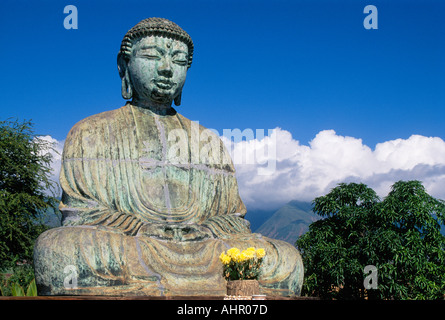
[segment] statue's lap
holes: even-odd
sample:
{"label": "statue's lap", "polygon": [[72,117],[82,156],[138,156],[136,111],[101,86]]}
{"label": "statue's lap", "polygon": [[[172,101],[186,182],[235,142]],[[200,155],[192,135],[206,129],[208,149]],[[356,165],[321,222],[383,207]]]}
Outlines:
{"label": "statue's lap", "polygon": [[[226,291],[226,283],[222,274],[222,265],[219,260],[219,254],[231,247],[243,249],[250,247],[264,247],[267,253],[264,260],[260,280],[261,292],[270,295],[299,295],[303,276],[303,265],[298,251],[288,243],[267,238],[255,233],[239,235],[228,239],[209,239],[198,241],[183,242],[160,240],[144,236],[127,236],[100,227],[84,226],[62,227],[49,230],[40,236],[36,244],[40,249],[36,250],[35,263],[37,282],[39,286],[39,293],[43,295],[147,295],[155,296],[172,295],[224,295]],[[77,288],[73,288],[72,276],[77,276]]]}

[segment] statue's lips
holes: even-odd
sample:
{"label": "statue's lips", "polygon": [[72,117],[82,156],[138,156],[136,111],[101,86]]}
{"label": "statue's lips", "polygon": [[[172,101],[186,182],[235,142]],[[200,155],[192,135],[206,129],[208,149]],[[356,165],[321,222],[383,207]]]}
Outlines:
{"label": "statue's lips", "polygon": [[160,88],[161,89],[170,89],[174,86],[174,82],[173,82],[166,80],[156,80],[154,81],[156,85],[156,86]]}

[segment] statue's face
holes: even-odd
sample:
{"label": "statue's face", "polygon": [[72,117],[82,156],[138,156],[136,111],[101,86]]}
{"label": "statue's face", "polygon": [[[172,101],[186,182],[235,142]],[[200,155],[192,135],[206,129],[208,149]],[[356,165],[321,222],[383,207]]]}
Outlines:
{"label": "statue's face", "polygon": [[157,36],[148,36],[136,41],[133,45],[132,55],[128,63],[128,68],[133,88],[136,92],[138,98],[151,101],[162,104],[170,104],[181,92],[185,82],[188,63],[188,48],[186,44],[180,41]]}

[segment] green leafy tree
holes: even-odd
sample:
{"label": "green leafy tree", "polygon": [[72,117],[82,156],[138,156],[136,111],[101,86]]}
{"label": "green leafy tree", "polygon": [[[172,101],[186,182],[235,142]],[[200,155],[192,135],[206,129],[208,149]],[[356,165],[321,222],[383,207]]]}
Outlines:
{"label": "green leafy tree", "polygon": [[0,121],[0,268],[9,268],[15,265],[17,261],[21,260],[31,261],[34,243],[39,234],[46,229],[42,222],[43,215],[48,208],[56,208],[56,200],[54,196],[55,184],[50,178],[51,174],[51,161],[52,157],[49,151],[54,147],[48,142],[37,137],[32,130],[32,123],[28,121],[21,123],[17,121]]}
{"label": "green leafy tree", "polygon": [[[445,203],[429,195],[419,181],[399,181],[392,186],[392,190],[384,200],[379,199],[375,191],[363,184],[340,184],[325,196],[316,198],[313,202],[314,212],[324,218],[311,224],[308,232],[297,240],[296,245],[301,251],[305,266],[305,281],[303,290],[306,294],[319,296],[323,298],[353,299],[368,298],[393,299],[441,299],[445,291],[445,238],[440,232],[440,227],[444,223],[445,211]],[[365,276],[364,267],[371,264],[377,268],[378,281],[377,289],[365,290],[364,285]]]}
{"label": "green leafy tree", "polygon": [[375,219],[378,223],[377,231],[374,236],[375,241],[379,240],[380,245],[374,253],[376,256],[387,257],[379,262],[379,289],[384,297],[400,299],[438,299],[443,298],[445,291],[445,238],[440,231],[445,221],[445,202],[434,198],[428,194],[422,184],[418,181],[399,181],[393,185],[392,190],[382,203],[381,208],[375,212]]}

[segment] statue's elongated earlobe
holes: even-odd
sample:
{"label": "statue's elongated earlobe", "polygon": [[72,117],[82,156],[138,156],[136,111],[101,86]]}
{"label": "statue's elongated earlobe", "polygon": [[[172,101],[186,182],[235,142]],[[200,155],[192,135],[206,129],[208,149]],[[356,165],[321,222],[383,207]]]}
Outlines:
{"label": "statue's elongated earlobe", "polygon": [[122,54],[118,54],[118,69],[122,82],[121,92],[124,99],[131,99],[133,94],[132,90],[132,86],[131,83],[127,66],[127,62]]}
{"label": "statue's elongated earlobe", "polygon": [[127,69],[123,78],[122,76],[122,89],[121,87],[122,93],[122,97],[125,99],[131,99],[133,94],[132,89],[132,88],[128,72],[128,70]]}

